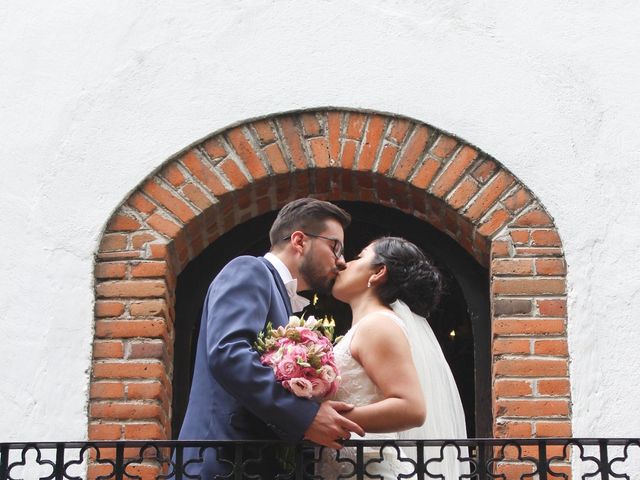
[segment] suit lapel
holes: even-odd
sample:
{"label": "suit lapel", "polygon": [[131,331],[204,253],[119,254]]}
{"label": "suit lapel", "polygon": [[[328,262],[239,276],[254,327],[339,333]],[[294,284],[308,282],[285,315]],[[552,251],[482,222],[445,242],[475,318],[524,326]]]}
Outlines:
{"label": "suit lapel", "polygon": [[279,292],[281,296],[285,306],[288,316],[292,316],[292,309],[290,300],[284,284],[279,274],[273,265],[267,260],[263,257],[258,257],[267,267],[270,271],[273,277]]}

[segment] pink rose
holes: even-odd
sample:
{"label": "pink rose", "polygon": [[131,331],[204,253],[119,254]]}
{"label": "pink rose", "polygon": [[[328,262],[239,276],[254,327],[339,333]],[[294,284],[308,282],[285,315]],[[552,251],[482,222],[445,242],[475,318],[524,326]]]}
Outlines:
{"label": "pink rose", "polygon": [[319,341],[319,337],[316,332],[304,327],[300,327],[296,330],[300,333],[300,343],[306,343],[317,344]]}
{"label": "pink rose", "polygon": [[294,357],[289,355],[285,355],[276,366],[276,377],[278,380],[283,379],[288,379],[300,376],[301,371],[301,367],[297,363]]}
{"label": "pink rose", "polygon": [[310,380],[312,387],[312,397],[319,399],[322,399],[326,395],[330,388],[330,384],[321,378],[312,378]]}
{"label": "pink rose", "polygon": [[321,378],[326,382],[330,384],[331,383],[335,381],[338,375],[336,369],[335,369],[330,365],[323,365],[320,370],[320,378]]}
{"label": "pink rose", "polygon": [[313,387],[311,381],[307,379],[302,377],[294,378],[288,381],[288,387],[295,396],[306,398],[312,398],[312,393]]}

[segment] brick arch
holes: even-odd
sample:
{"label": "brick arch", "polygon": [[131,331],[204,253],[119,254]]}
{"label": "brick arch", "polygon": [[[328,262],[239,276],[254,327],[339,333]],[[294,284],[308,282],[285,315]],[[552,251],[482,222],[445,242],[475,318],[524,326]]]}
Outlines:
{"label": "brick arch", "polygon": [[96,257],[95,274],[95,335],[90,384],[89,439],[170,439],[171,385],[173,358],[175,279],[188,262],[225,232],[252,217],[277,209],[293,198],[309,195],[332,200],[360,200],[396,208],[432,224],[458,241],[477,261],[491,269],[493,431],[496,437],[563,436],[571,435],[566,316],[566,270],[561,242],[553,221],[534,194],[499,162],[464,141],[424,123],[402,117],[371,112],[326,109],[282,114],[247,122],[215,133],[174,157],[146,179],[114,212],[104,231]]}

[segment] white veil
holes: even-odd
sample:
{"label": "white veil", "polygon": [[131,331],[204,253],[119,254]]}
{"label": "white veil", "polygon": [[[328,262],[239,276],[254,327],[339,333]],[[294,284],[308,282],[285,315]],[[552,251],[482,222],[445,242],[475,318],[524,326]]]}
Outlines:
{"label": "white veil", "polygon": [[[400,299],[390,305],[394,312],[404,323],[410,344],[413,358],[426,403],[427,413],[425,424],[399,433],[399,439],[467,439],[465,418],[461,400],[453,375],[435,335],[426,319],[416,314]],[[468,464],[461,464],[457,459],[458,453],[455,447],[446,447],[443,462],[432,462],[427,465],[428,472],[432,474],[443,474],[447,480],[469,471]],[[427,447],[425,451],[425,461],[431,458],[440,458],[440,447]],[[468,457],[468,448],[460,448],[460,457]],[[415,461],[415,448],[404,449]]]}

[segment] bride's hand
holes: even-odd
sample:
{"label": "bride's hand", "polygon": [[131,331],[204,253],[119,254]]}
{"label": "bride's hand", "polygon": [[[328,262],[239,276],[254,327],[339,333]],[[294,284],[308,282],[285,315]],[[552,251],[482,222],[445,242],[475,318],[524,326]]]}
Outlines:
{"label": "bride's hand", "polygon": [[322,403],[315,418],[305,433],[304,438],[329,448],[338,449],[342,448],[341,442],[350,438],[352,432],[357,433],[359,435],[364,435],[364,431],[359,425],[343,416],[341,413],[346,413],[352,410],[355,406],[342,402],[329,400]]}

